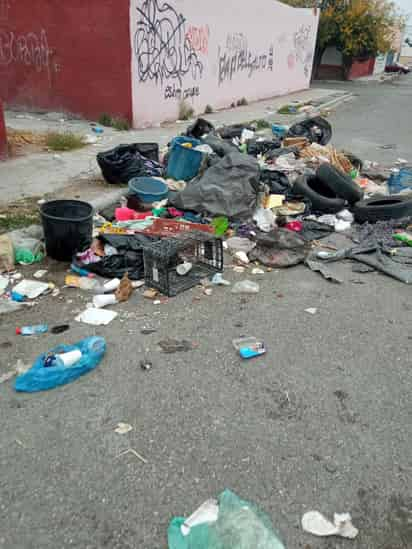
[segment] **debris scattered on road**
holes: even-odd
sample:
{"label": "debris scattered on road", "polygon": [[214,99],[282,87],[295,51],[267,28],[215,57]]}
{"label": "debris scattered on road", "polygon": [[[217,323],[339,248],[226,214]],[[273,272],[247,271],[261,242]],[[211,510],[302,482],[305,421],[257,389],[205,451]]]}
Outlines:
{"label": "debris scattered on road", "polygon": [[163,340],[158,343],[164,353],[169,354],[180,352],[186,352],[190,351],[194,349],[194,345],[190,341],[184,340],[179,340],[168,338]]}
{"label": "debris scattered on road", "polygon": [[103,337],[88,337],[73,345],[60,345],[41,355],[36,359],[32,367],[27,371],[17,377],[14,387],[16,391],[29,392],[34,392],[52,389],[58,386],[66,384],[75,380],[97,367],[106,352],[106,343]]}
{"label": "debris scattered on road", "polygon": [[117,434],[121,434],[122,435],[127,433],[133,430],[133,428],[130,424],[122,422],[119,422],[114,430]]}
{"label": "debris scattered on road", "polygon": [[128,454],[132,454],[133,455],[139,460],[145,464],[149,463],[148,462],[144,457],[135,450],[130,448],[126,450],[117,455],[116,458],[118,458]]}
{"label": "debris scattered on road", "polygon": [[261,341],[254,337],[241,337],[232,341],[233,346],[239,353],[242,358],[247,359],[254,358],[262,355],[266,353],[265,344]]}
{"label": "debris scattered on road", "polygon": [[140,360],[139,365],[140,363],[140,367],[143,371],[147,371],[152,369],[152,362],[148,360]]}
{"label": "debris scattered on road", "polygon": [[305,313],[306,312],[309,314],[313,315],[317,314],[318,310],[317,308],[307,308],[309,309],[305,309]]}
{"label": "debris scattered on road", "polygon": [[359,532],[357,528],[354,527],[351,521],[351,517],[349,513],[339,514],[335,513],[333,523],[328,520],[319,511],[311,511],[304,514],[302,518],[302,526],[303,530],[317,536],[323,537],[332,536],[336,536],[344,538],[355,539]]}
{"label": "debris scattered on road", "polygon": [[242,281],[236,282],[233,286],[231,292],[235,294],[254,294],[259,293],[260,289],[260,285],[256,283],[249,280],[244,280]]}
{"label": "debris scattered on road", "polygon": [[78,322],[82,322],[83,323],[97,326],[102,325],[107,325],[118,316],[117,312],[105,309],[89,308],[83,312],[74,319]]}
{"label": "debris scattered on road", "polygon": [[168,529],[168,549],[184,549],[190,547],[198,547],[204,549],[231,548],[240,547],[249,549],[253,548],[268,549],[285,549],[284,545],[271,525],[270,518],[254,504],[241,499],[234,493],[226,489],[216,500],[207,500],[189,518],[177,517],[172,520]]}

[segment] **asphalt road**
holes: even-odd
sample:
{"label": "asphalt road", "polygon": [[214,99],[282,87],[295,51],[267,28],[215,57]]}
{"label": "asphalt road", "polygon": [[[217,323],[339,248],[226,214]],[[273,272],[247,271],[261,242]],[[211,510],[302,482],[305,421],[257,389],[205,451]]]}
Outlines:
{"label": "asphalt road", "polygon": [[[73,318],[85,305],[89,296],[65,288],[59,298],[47,297],[31,310],[0,318],[0,375],[19,360],[26,362],[58,342],[73,342],[86,335],[101,334],[107,338],[107,356],[95,371],[67,386],[43,393],[17,395],[9,382],[0,386],[0,547],[8,549],[127,549],[167,549],[166,530],[171,517],[188,514],[205,500],[228,488],[260,505],[268,513],[289,549],[403,549],[412,547],[412,509],[411,490],[412,456],[410,325],[412,306],[409,287],[379,274],[354,274],[349,263],[338,266],[345,283],[335,286],[303,267],[261,275],[261,293],[245,297],[232,295],[228,288],[219,288],[209,297],[195,289],[157,306],[137,292],[128,303],[117,307],[120,316],[107,327],[97,329],[76,323]],[[332,115],[336,142],[374,160],[411,156],[410,131],[411,78],[394,85],[354,86],[359,96]],[[314,508],[331,517],[334,512],[350,512],[360,533],[356,540],[319,539],[301,531],[301,514]],[[268,353],[255,361],[243,362],[232,348],[232,339],[242,335],[254,335],[265,340]],[[46,321],[51,325],[69,321],[71,329],[63,335],[26,338],[13,335],[15,326]],[[195,343],[192,351],[165,355],[157,344],[166,336]],[[48,278],[63,285],[64,268],[50,262]],[[119,422],[129,423],[134,429],[123,436],[113,432]],[[138,364],[143,357],[152,361],[152,369],[144,372]],[[234,281],[245,277],[228,269],[224,276]],[[146,459],[145,464],[132,453],[118,455],[132,448]],[[319,309],[314,316],[304,312],[309,306]],[[148,336],[140,333],[145,327],[157,330]],[[395,150],[377,147],[396,143]]]}

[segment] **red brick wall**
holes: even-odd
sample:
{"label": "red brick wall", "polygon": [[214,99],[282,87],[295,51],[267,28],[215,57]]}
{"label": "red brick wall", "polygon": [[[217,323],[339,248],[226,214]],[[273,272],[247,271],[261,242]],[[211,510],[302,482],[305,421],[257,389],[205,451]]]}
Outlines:
{"label": "red brick wall", "polygon": [[131,82],[131,56],[129,22],[129,0],[72,0],[65,2],[61,0],[0,0],[0,94],[8,104],[52,110],[63,110],[95,119],[102,113],[132,118]]}
{"label": "red brick wall", "polygon": [[3,160],[7,155],[7,141],[5,124],[4,120],[4,116],[3,105],[1,99],[0,100],[0,160]]}
{"label": "red brick wall", "polygon": [[366,60],[353,60],[351,67],[348,74],[348,79],[350,80],[355,79],[361,77],[372,75],[374,70],[375,58],[371,58]]}

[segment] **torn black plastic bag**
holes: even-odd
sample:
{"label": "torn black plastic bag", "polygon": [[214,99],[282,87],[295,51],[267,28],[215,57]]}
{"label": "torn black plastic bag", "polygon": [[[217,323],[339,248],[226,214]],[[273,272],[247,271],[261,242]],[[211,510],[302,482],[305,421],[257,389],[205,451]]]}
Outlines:
{"label": "torn black plastic bag", "polygon": [[233,153],[226,156],[210,168],[201,176],[191,181],[184,190],[178,193],[169,200],[179,210],[189,210],[218,216],[223,215],[234,219],[250,218],[255,210],[257,202],[257,194],[261,186],[259,182],[259,166],[257,160],[250,156],[238,153]]}
{"label": "torn black plastic bag", "polygon": [[262,264],[269,267],[281,268],[285,268],[297,265],[304,261],[306,254],[305,240],[300,235],[292,231],[285,229],[275,229],[269,233],[258,233],[256,237],[257,246],[248,254],[250,260],[253,261],[257,260]]}
{"label": "torn black plastic bag", "polygon": [[98,237],[104,244],[108,244],[116,249],[118,253],[114,255],[104,257],[99,262],[86,265],[78,265],[93,273],[106,278],[122,278],[127,271],[130,280],[139,280],[144,278],[143,247],[158,239],[149,236],[136,234],[135,235],[107,234],[103,234]]}
{"label": "torn black plastic bag", "polygon": [[247,154],[257,157],[259,155],[265,155],[270,152],[281,147],[281,141],[278,139],[267,140],[261,139],[252,139],[247,142]]}
{"label": "torn black plastic bag", "polygon": [[192,137],[197,139],[201,139],[205,135],[209,134],[215,130],[214,126],[208,121],[202,118],[198,118],[194,123],[187,128],[186,133],[187,137]]}
{"label": "torn black plastic bag", "polygon": [[220,157],[224,157],[225,155],[233,153],[238,151],[237,147],[231,143],[222,139],[222,138],[217,135],[213,133],[211,133],[205,137],[201,141],[204,143],[209,145],[212,149],[215,154]]}
{"label": "torn black plastic bag", "polygon": [[273,170],[263,169],[260,173],[260,179],[263,183],[269,187],[270,194],[274,194],[291,195],[292,187],[286,174],[282,172]]}
{"label": "torn black plastic bag", "polygon": [[332,137],[332,128],[328,121],[321,117],[314,117],[292,125],[287,134],[287,137],[305,137],[312,143],[317,143],[321,145],[327,145]]}
{"label": "torn black plastic bag", "polygon": [[154,151],[151,147],[149,152],[144,144],[134,143],[136,144],[120,145],[113,149],[108,151],[102,152],[97,155],[97,162],[106,181],[111,184],[127,184],[129,180],[135,177],[148,176],[162,176],[163,172],[163,168],[158,162],[138,152],[143,145],[143,150],[152,157],[154,156]]}

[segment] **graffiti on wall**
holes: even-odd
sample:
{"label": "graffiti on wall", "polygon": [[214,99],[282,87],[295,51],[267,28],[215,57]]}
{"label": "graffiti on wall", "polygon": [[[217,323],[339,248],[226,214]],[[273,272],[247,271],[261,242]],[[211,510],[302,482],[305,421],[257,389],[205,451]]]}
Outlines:
{"label": "graffiti on wall", "polygon": [[45,70],[49,72],[50,70],[51,51],[48,44],[46,31],[42,30],[38,33],[31,32],[26,34],[16,34],[11,31],[7,31],[0,29],[0,66],[8,66],[12,64],[21,64],[28,67],[32,67],[38,72]]}
{"label": "graffiti on wall", "polygon": [[[313,58],[313,47],[312,42],[313,32],[312,25],[301,25],[293,37],[294,52],[290,54],[295,57],[296,63],[300,63],[303,67],[305,76],[308,78]],[[294,64],[290,55],[288,60],[289,68],[294,68]]]}
{"label": "graffiti on wall", "polygon": [[137,61],[138,77],[140,82],[154,81],[162,86],[165,81],[175,80],[181,88],[184,76],[190,74],[194,80],[201,78],[203,71],[203,64],[186,31],[186,18],[169,4],[160,0],[145,0],[141,7],[136,7],[138,14],[138,22],[134,37],[134,51]]}
{"label": "graffiti on wall", "polygon": [[250,79],[255,72],[268,70],[273,71],[274,55],[274,46],[271,44],[267,51],[263,52],[252,51],[249,47],[247,37],[241,33],[234,33],[227,36],[225,47],[218,47],[218,81],[219,85],[223,84],[225,81],[232,80],[233,76],[238,73],[246,73]]}
{"label": "graffiti on wall", "polygon": [[191,45],[194,50],[203,54],[208,55],[209,45],[210,29],[208,25],[198,27],[191,25],[188,30],[186,35]]}

